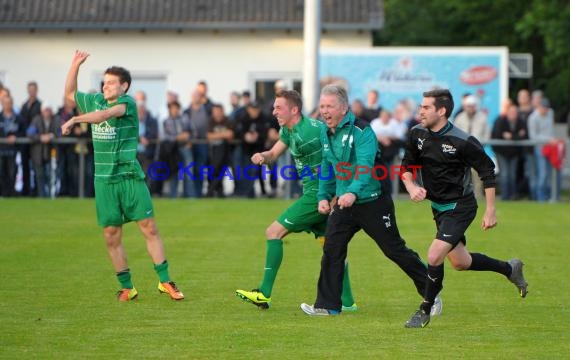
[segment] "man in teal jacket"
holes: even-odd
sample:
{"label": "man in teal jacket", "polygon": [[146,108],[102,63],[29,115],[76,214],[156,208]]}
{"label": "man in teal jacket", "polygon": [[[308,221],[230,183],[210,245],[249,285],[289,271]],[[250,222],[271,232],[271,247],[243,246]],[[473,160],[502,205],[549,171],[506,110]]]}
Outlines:
{"label": "man in teal jacket", "polygon": [[[390,194],[383,194],[380,181],[372,175],[378,150],[378,143],[374,133],[367,123],[355,118],[354,114],[349,110],[348,97],[345,89],[337,85],[328,85],[321,90],[320,113],[326,125],[321,132],[321,141],[323,150],[318,197],[318,211],[323,214],[330,214],[327,227],[316,301],[314,305],[302,304],[301,309],[309,315],[331,315],[340,313],[343,274],[348,244],[355,233],[362,229],[374,240],[386,256],[400,267],[413,281],[418,293],[422,296],[426,285],[426,267],[416,252],[408,248],[400,235],[396,222],[394,206]],[[331,201],[336,194],[338,202],[331,208]]]}

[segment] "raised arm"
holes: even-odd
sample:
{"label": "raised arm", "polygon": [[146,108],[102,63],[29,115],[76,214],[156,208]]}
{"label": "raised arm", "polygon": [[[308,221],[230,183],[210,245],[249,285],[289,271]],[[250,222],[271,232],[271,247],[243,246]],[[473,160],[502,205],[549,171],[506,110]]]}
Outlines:
{"label": "raised arm", "polygon": [[74,54],[70,68],[67,75],[65,86],[65,102],[71,105],[75,105],[75,94],[77,90],[77,79],[80,67],[85,61],[89,55],[88,53],[82,51],[76,50]]}
{"label": "raised arm", "polygon": [[118,104],[105,110],[100,111],[96,111],[73,117],[61,126],[62,131],[62,135],[69,135],[72,127],[77,123],[81,123],[98,124],[107,120],[111,118],[116,118],[120,117],[124,115],[126,111],[126,104]]}

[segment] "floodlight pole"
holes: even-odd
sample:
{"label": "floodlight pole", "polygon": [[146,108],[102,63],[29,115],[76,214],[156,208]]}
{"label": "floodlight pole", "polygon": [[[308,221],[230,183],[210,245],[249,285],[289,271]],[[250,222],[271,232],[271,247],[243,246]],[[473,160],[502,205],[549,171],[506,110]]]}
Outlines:
{"label": "floodlight pole", "polygon": [[316,108],[320,90],[318,77],[319,69],[319,52],[321,24],[321,0],[304,0],[304,56],[302,92],[304,103],[304,113],[308,114]]}

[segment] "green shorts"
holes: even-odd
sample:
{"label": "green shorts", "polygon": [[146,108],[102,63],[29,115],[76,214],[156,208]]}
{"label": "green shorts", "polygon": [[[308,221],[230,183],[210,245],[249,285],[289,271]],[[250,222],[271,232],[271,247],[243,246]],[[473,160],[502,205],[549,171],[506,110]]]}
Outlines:
{"label": "green shorts", "polygon": [[112,226],[120,226],[127,222],[143,220],[154,216],[154,212],[150,193],[146,184],[143,179],[126,179],[117,183],[107,183],[95,181],[95,195],[97,219],[99,225],[103,227]]}
{"label": "green shorts", "polygon": [[316,195],[308,195],[304,194],[278,217],[277,221],[289,231],[295,233],[304,232],[310,232],[314,233],[315,237],[324,236],[325,233],[328,216],[318,213],[318,203]]}

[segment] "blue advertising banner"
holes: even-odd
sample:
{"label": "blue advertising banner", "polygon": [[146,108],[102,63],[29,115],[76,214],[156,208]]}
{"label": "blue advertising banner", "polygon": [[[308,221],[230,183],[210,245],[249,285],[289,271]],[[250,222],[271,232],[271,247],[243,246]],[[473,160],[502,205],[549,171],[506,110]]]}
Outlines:
{"label": "blue advertising banner", "polygon": [[374,89],[380,93],[380,105],[391,111],[400,100],[410,98],[418,105],[421,101],[423,92],[437,87],[450,89],[455,101],[455,109],[460,108],[462,95],[469,93],[478,96],[481,109],[487,113],[490,123],[499,115],[501,101],[508,97],[508,49],[504,47],[408,47],[378,47],[369,49],[346,48],[340,49],[322,49],[320,57],[320,74],[321,83],[340,82],[348,87],[350,101],[359,99],[366,103],[367,92]]}

